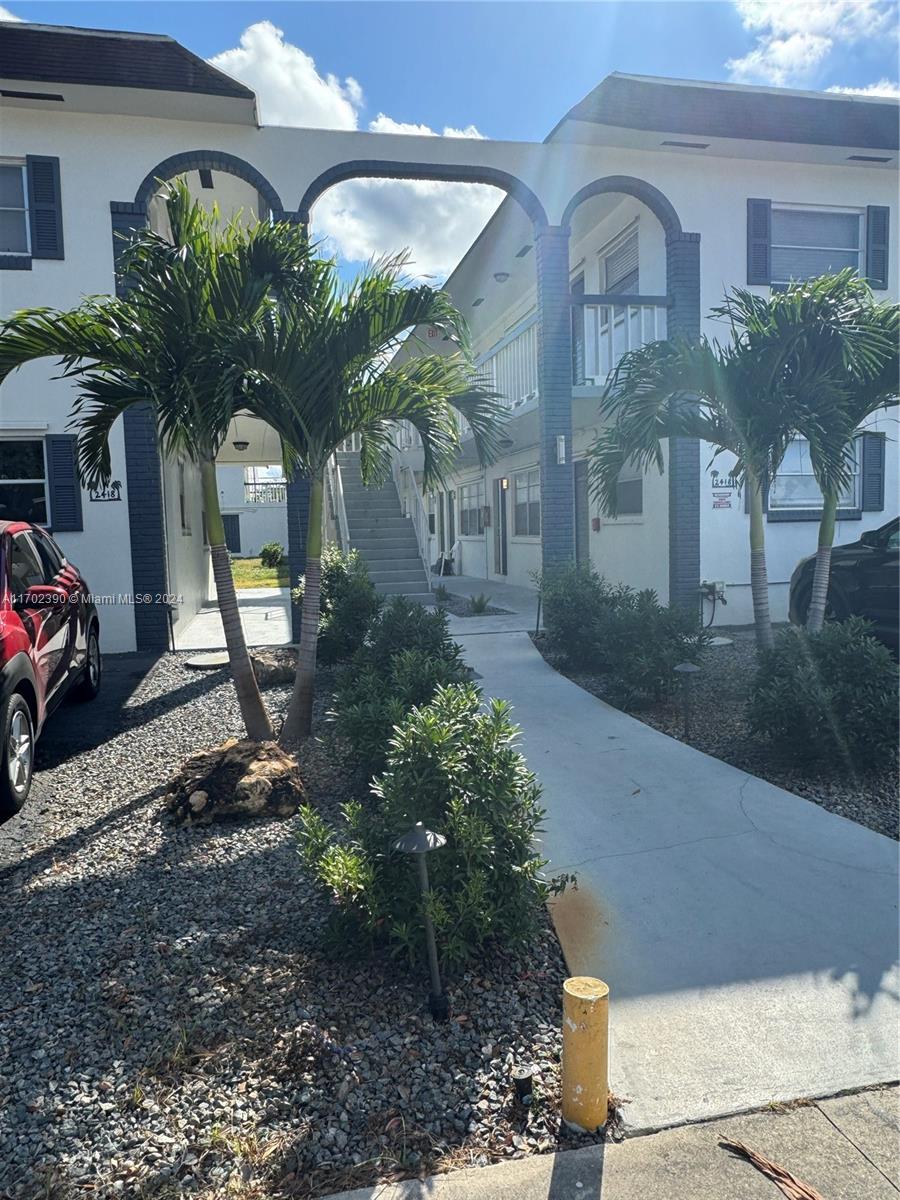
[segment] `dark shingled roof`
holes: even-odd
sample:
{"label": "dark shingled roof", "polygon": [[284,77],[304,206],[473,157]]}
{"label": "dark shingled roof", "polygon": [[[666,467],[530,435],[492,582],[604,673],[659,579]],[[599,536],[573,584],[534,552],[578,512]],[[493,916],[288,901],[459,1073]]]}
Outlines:
{"label": "dark shingled roof", "polygon": [[719,85],[611,74],[567,113],[566,118],[626,128],[680,135],[722,137],[817,145],[846,146],[897,151],[900,122],[897,102],[887,98],[879,101],[842,96]]}
{"label": "dark shingled roof", "polygon": [[166,35],[146,34],[11,22],[0,24],[0,78],[32,81],[135,88],[203,94],[255,100],[253,91],[219,71]]}

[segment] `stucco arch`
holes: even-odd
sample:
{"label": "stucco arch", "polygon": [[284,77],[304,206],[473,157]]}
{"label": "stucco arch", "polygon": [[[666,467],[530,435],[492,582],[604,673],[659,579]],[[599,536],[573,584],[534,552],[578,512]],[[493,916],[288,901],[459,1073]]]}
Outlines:
{"label": "stucco arch", "polygon": [[566,206],[560,224],[568,227],[574,213],[583,202],[595,196],[612,193],[623,193],[633,196],[651,210],[661,223],[667,239],[680,237],[683,232],[682,225],[674,206],[662,192],[652,184],[635,177],[620,175],[614,175],[597,179],[585,185],[575,193]]}
{"label": "stucco arch", "polygon": [[136,193],[134,203],[145,209],[159,186],[159,180],[166,181],[187,171],[203,169],[215,170],[233,175],[252,185],[264,199],[274,219],[282,219],[285,214],[282,202],[276,190],[261,172],[243,159],[228,152],[198,149],[179,153],[163,160],[146,175]]}
{"label": "stucco arch", "polygon": [[483,164],[470,165],[374,160],[351,160],[333,165],[322,172],[307,188],[298,206],[298,216],[301,221],[308,222],[313,204],[326,191],[337,184],[357,178],[379,178],[400,180],[478,183],[497,187],[517,201],[533,222],[536,231],[548,226],[548,219],[542,203],[532,189],[516,176],[502,169]]}

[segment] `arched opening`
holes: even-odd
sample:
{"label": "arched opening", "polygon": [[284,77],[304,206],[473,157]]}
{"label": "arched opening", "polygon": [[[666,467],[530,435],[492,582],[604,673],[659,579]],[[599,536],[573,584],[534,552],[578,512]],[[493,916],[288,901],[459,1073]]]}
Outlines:
{"label": "arched opening", "polygon": [[[146,174],[136,192],[134,204],[145,211],[149,209],[161,183],[184,176],[193,194],[206,204],[215,199],[224,213],[230,213],[240,208],[257,219],[271,217],[278,219],[284,216],[284,209],[278,193],[265,176],[249,163],[237,156],[222,151],[197,150],[180,153],[164,160]],[[220,195],[214,195],[218,188]]]}

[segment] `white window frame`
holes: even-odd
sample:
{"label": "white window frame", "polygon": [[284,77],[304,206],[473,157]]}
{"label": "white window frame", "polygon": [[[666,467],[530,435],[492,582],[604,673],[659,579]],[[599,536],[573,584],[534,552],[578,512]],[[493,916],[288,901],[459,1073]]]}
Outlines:
{"label": "white window frame", "polygon": [[610,291],[607,274],[608,260],[629,238],[633,237],[637,240],[638,259],[638,283],[637,292],[639,292],[640,260],[640,242],[639,223],[637,218],[620,231],[598,251],[600,289],[602,294]]}
{"label": "white window frame", "polygon": [[39,442],[41,447],[41,453],[44,466],[43,478],[32,478],[0,479],[0,489],[7,485],[20,484],[43,484],[45,507],[45,521],[36,523],[45,526],[49,526],[51,522],[51,513],[47,465],[46,441],[43,436],[28,436],[16,434],[12,435],[0,429],[0,442]]}
{"label": "white window frame", "polygon": [[[770,241],[770,255],[775,249],[800,250],[835,251],[841,253],[857,253],[856,271],[861,276],[865,274],[866,224],[866,208],[847,206],[838,206],[772,201],[772,213],[780,211],[790,211],[808,213],[828,213],[852,215],[858,217],[859,243],[858,247],[817,246],[811,245],[799,246],[787,243],[776,243],[773,237]],[[788,284],[793,280],[776,278],[773,272],[770,283],[782,287]]]}
{"label": "white window frame", "polygon": [[[801,445],[801,457],[804,453],[802,446],[806,446],[805,456],[809,469],[798,471],[778,471],[768,493],[767,507],[768,511],[783,514],[815,512],[822,510],[824,499],[820,490],[817,500],[813,499],[805,500],[801,503],[779,504],[776,491],[779,474],[784,477],[814,478],[808,451],[808,440],[796,435],[791,443]],[[854,444],[854,464],[852,474],[852,492],[849,498],[844,493],[839,499],[837,512],[858,512],[861,508],[861,457],[862,449],[861,440],[857,438]]]}
{"label": "white window frame", "polygon": [[[512,484],[513,515],[512,528],[512,536],[516,539],[524,539],[537,540],[542,536],[543,518],[541,498],[540,475],[540,466],[536,464],[513,473]],[[526,532],[522,533],[517,528],[516,521],[517,509],[519,505],[518,496],[519,480],[525,478]],[[531,530],[531,506],[533,502],[531,498],[533,482],[528,476],[537,475],[538,530]]]}
{"label": "white window frame", "polygon": [[30,214],[27,165],[24,159],[0,157],[0,166],[11,166],[20,168],[22,177],[24,209],[0,204],[0,211],[23,212],[25,227],[25,239],[26,247],[25,251],[9,250],[0,250],[0,257],[31,257],[32,250],[31,243]]}
{"label": "white window frame", "polygon": [[[483,518],[485,505],[483,480],[477,479],[468,483],[458,485],[457,491],[458,517],[458,528],[457,533],[459,538],[479,538],[484,536]],[[464,523],[469,526],[468,518],[464,522],[463,514],[475,513],[475,532],[463,527]]]}

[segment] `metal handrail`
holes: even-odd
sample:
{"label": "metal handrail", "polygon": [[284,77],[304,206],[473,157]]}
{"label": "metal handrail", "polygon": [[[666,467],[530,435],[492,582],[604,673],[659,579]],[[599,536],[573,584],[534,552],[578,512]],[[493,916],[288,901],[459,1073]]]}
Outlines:
{"label": "metal handrail", "polygon": [[332,501],[337,520],[341,548],[346,554],[351,548],[350,543],[349,532],[340,467],[334,454],[328,461],[328,469],[327,474]]}

